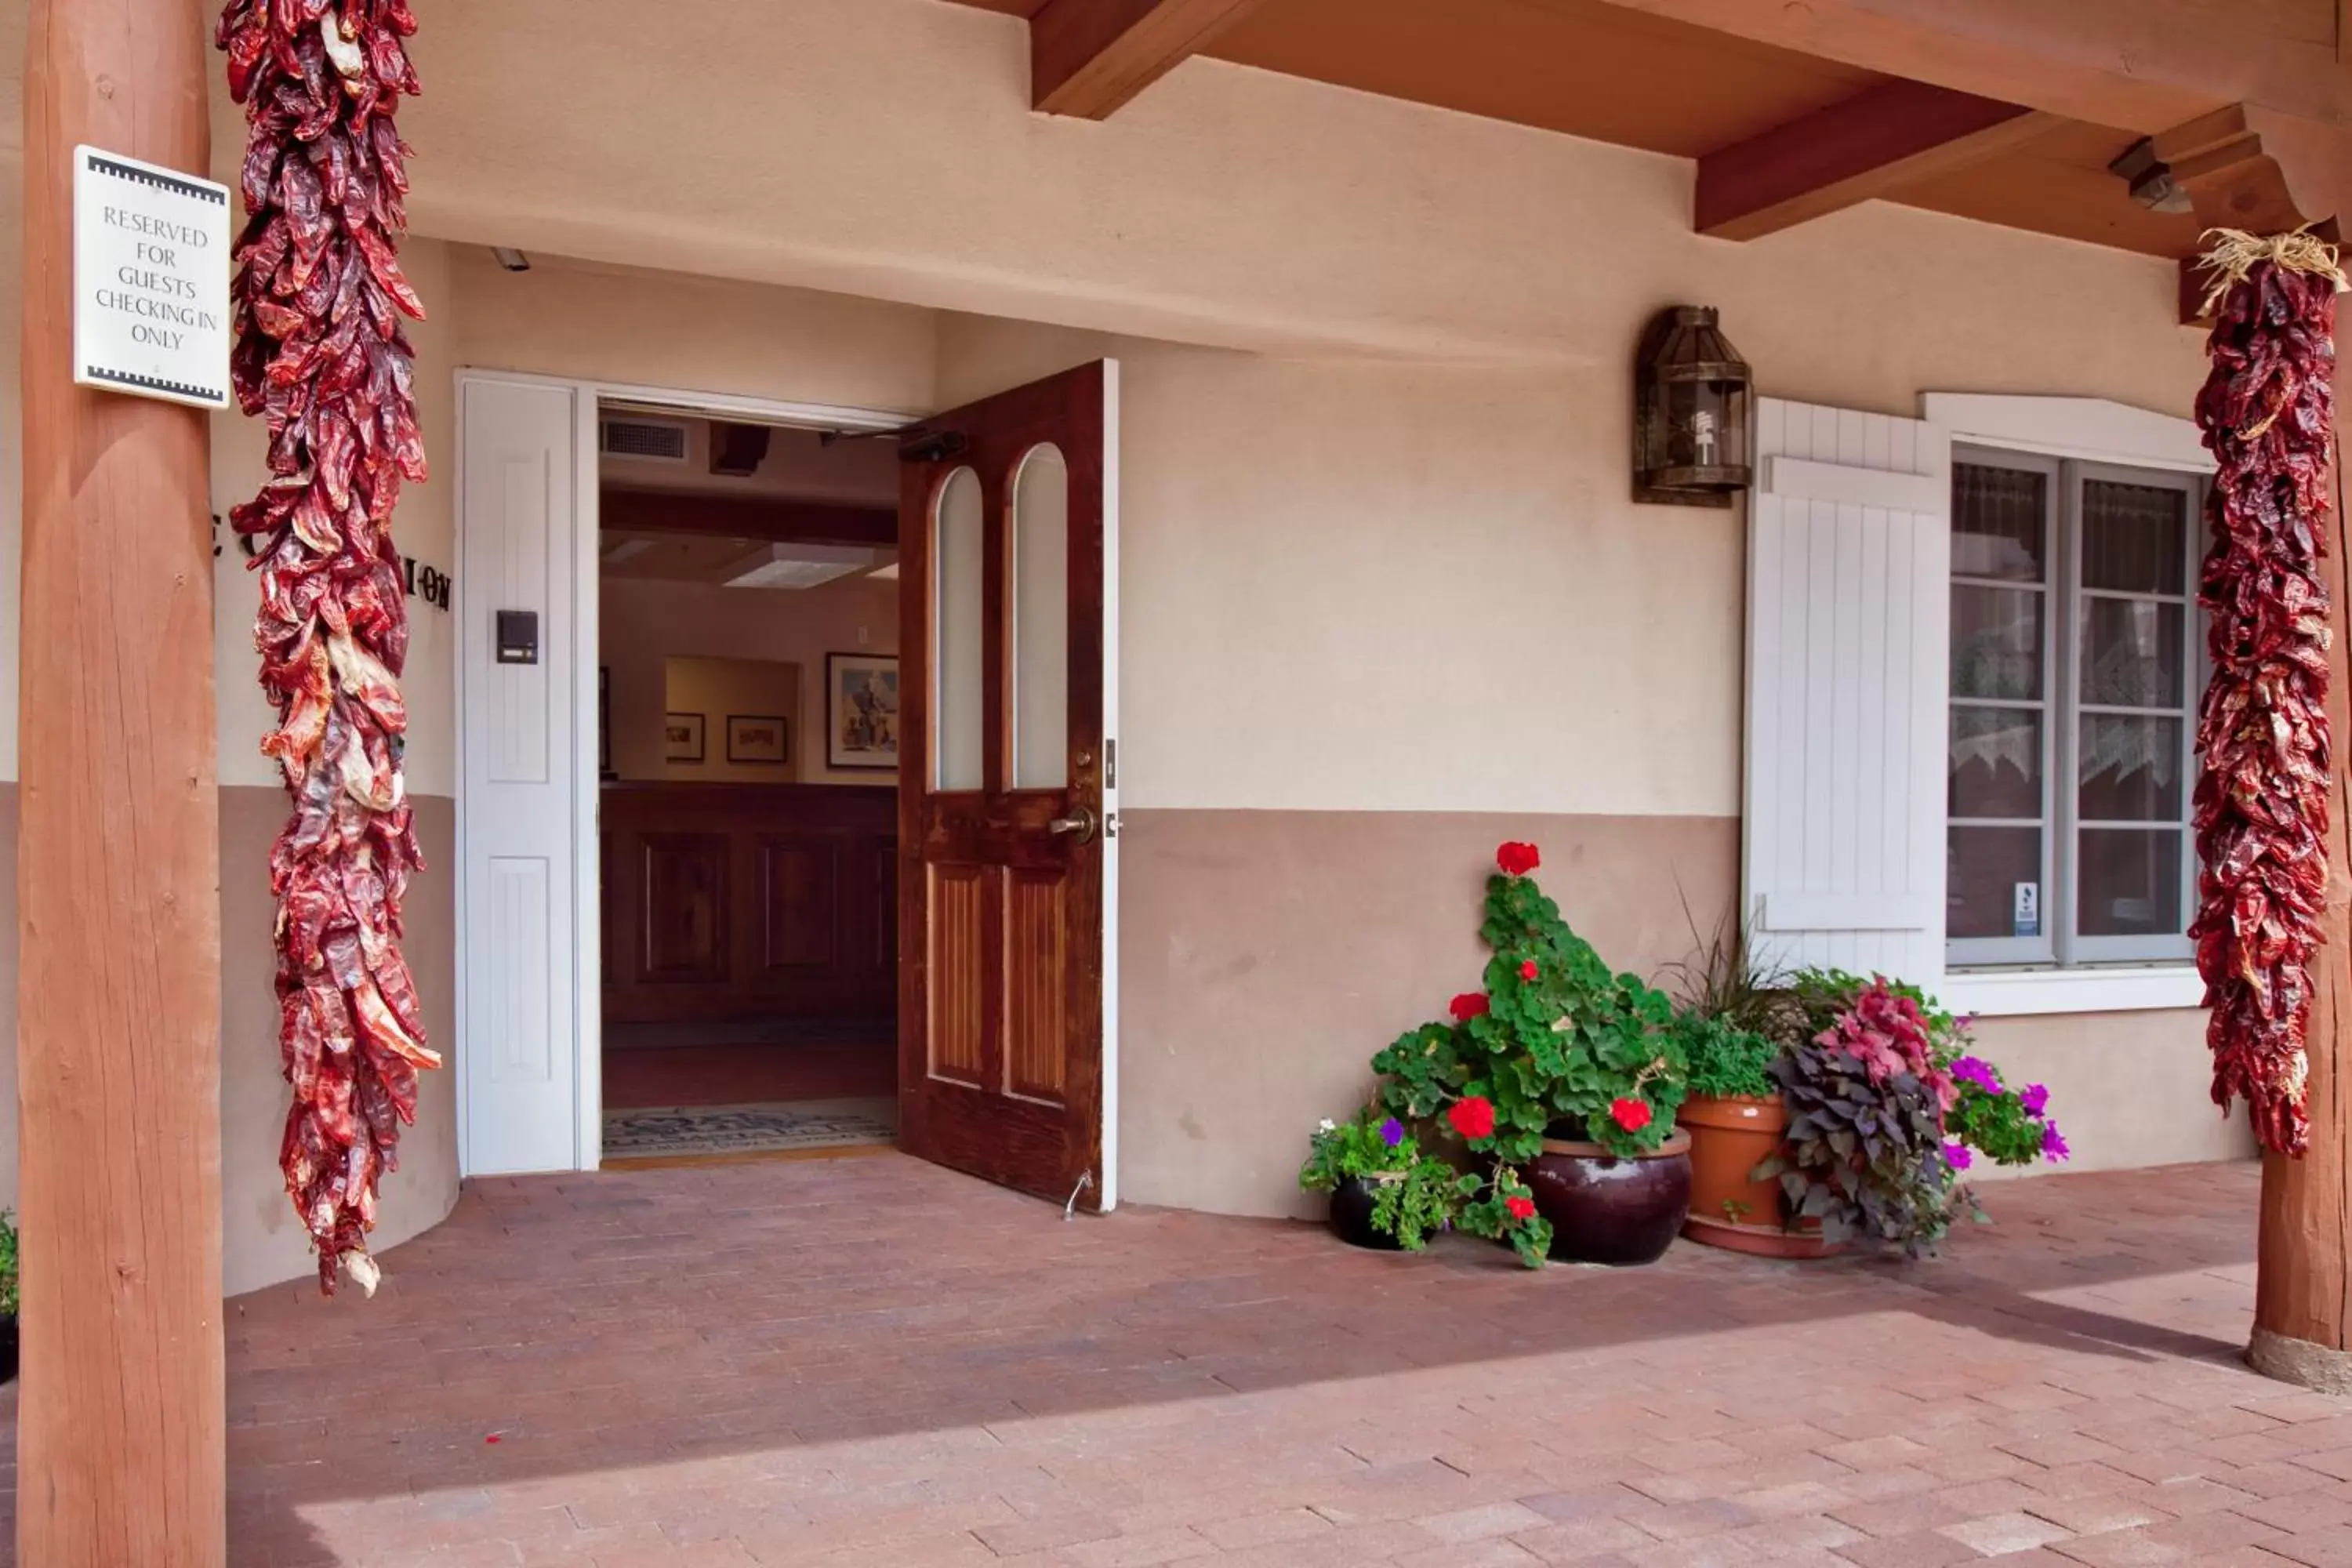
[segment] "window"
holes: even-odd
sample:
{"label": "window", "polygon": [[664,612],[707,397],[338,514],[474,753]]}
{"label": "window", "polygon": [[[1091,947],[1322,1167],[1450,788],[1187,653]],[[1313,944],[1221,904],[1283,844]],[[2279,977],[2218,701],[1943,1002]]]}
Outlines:
{"label": "window", "polygon": [[2087,964],[2190,959],[2195,865],[2188,825],[2201,645],[2193,593],[2202,484],[2195,476],[1962,447],[1954,453],[1951,563],[1951,696],[1948,741],[1947,942],[1951,964]]}

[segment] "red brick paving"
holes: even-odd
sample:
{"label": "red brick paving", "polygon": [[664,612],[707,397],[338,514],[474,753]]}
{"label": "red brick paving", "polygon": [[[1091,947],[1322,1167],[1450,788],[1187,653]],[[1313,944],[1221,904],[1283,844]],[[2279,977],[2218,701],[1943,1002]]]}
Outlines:
{"label": "red brick paving", "polygon": [[1683,1246],[1650,1270],[1521,1272],[1496,1249],[1454,1238],[1421,1259],[1350,1252],[1314,1227],[1142,1211],[1066,1225],[1056,1210],[897,1157],[474,1184],[447,1226],[386,1256],[391,1282],[373,1304],[291,1287],[240,1298],[229,1307],[232,1560],[239,1568],[572,1565],[1208,1568],[1934,1567],[1994,1559],[2005,1565],[2352,1565],[2352,1404],[2291,1390],[2243,1369],[2257,1176],[2250,1165],[2042,1178],[1993,1188],[1997,1226],[1958,1235],[1943,1261],[1777,1264]]}

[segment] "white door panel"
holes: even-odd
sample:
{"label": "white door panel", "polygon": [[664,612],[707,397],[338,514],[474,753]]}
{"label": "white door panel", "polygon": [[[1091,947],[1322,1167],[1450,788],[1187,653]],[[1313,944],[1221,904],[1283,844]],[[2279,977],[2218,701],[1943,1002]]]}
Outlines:
{"label": "white door panel", "polygon": [[[583,1163],[578,1131],[579,989],[573,929],[576,897],[595,891],[577,885],[574,791],[577,607],[572,557],[577,548],[579,395],[571,387],[468,376],[462,379],[459,519],[461,791],[458,1060],[466,1102],[461,1167],[467,1175],[571,1169]],[[540,618],[536,662],[499,662],[495,631],[499,610],[533,612]]]}

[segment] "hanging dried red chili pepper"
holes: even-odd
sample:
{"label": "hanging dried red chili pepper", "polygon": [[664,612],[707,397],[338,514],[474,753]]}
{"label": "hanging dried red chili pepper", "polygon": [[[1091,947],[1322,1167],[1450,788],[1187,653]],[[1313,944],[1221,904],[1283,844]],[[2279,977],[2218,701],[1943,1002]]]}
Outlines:
{"label": "hanging dried red chili pepper", "polygon": [[2218,465],[2207,507],[2210,540],[2200,576],[2212,671],[2200,715],[2194,821],[2200,860],[2200,910],[2190,929],[2207,990],[2217,1104],[2243,1097],[2263,1147],[2297,1155],[2307,1147],[2305,1038],[2326,882],[2331,743],[2327,716],[2329,594],[2319,567],[2326,550],[2333,433],[2336,294],[2344,283],[2334,247],[2303,233],[2266,239],[2223,230],[2204,264],[2215,274],[2210,376],[2198,399],[2196,416]]}
{"label": "hanging dried red chili pepper", "polygon": [[396,685],[409,641],[406,610],[390,524],[403,482],[427,474],[412,386],[413,353],[401,320],[424,314],[396,260],[408,182],[394,113],[418,84],[403,42],[417,26],[404,0],[228,0],[215,36],[250,128],[241,182],[249,218],[236,252],[234,380],[243,410],[268,418],[269,483],[231,518],[253,545],[262,602],[255,630],[264,690],[277,702],[280,722],[261,748],[278,761],[295,809],[271,852],[283,1067],[294,1092],[280,1152],[288,1191],[318,1254],[320,1285],[331,1294],[339,1266],[372,1292],[378,1272],[366,1249],[381,1173],[395,1170],[400,1125],[415,1121],[418,1068],[438,1067],[400,945],[402,900],[409,873],[421,865],[401,768],[406,717]]}

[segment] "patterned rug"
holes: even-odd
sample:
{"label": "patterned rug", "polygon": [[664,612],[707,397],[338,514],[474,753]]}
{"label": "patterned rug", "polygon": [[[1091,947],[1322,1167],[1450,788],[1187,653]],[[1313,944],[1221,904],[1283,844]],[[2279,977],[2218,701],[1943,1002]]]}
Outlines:
{"label": "patterned rug", "polygon": [[896,1139],[896,1102],[889,1099],[856,1099],[723,1106],[607,1110],[604,1121],[604,1155],[608,1161],[759,1153],[890,1143]]}

